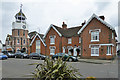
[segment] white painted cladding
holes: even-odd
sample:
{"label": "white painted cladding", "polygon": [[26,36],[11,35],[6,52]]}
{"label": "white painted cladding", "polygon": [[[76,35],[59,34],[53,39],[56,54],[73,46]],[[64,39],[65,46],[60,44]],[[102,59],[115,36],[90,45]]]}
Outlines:
{"label": "white painted cladding", "polygon": [[12,29],[24,29],[23,26],[24,24],[26,26],[25,30],[28,30],[28,27],[26,23],[13,22],[12,25]]}

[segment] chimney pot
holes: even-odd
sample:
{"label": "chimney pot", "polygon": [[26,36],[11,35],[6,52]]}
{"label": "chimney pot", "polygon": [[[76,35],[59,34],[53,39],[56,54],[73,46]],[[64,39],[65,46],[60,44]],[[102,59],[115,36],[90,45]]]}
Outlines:
{"label": "chimney pot", "polygon": [[99,16],[99,18],[102,18],[100,19],[105,20],[105,17],[103,16]]}
{"label": "chimney pot", "polygon": [[67,24],[64,23],[66,22],[63,22],[62,27],[63,29],[67,29]]}

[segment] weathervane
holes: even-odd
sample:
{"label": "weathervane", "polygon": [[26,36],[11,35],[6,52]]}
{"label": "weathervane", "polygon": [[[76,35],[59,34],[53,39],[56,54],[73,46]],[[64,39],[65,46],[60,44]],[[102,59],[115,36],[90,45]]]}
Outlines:
{"label": "weathervane", "polygon": [[21,3],[20,9],[22,10],[22,6],[23,6]]}

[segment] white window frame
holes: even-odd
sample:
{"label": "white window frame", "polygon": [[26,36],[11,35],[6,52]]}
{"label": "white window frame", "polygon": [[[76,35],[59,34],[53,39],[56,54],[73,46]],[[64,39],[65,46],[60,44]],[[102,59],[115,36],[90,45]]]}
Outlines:
{"label": "white window frame", "polygon": [[[54,34],[53,36],[49,36],[50,40],[50,44],[55,44],[55,38],[56,36]],[[52,40],[53,40],[53,41],[52,42]]]}
{"label": "white window frame", "polygon": [[[91,47],[91,56],[99,56],[99,50],[99,46],[93,46],[95,47]],[[96,49],[98,52],[97,51],[98,54],[96,54]],[[93,52],[92,53],[92,51],[93,51]]]}
{"label": "white window frame", "polygon": [[72,38],[68,38],[68,44],[72,44]]}
{"label": "white window frame", "polygon": [[50,51],[50,55],[55,55],[55,51],[56,47],[55,46],[51,46],[49,47]]}
{"label": "white window frame", "polygon": [[81,37],[79,37],[79,43],[81,43]]}
{"label": "white window frame", "polygon": [[111,46],[107,46],[107,54],[105,55],[111,55]]}
{"label": "white window frame", "polygon": [[36,53],[40,53],[41,51],[40,44],[40,40],[36,40]]}
{"label": "white window frame", "polygon": [[[91,34],[91,42],[99,41],[99,31],[92,31]],[[95,39],[96,37],[97,35],[97,39]]]}

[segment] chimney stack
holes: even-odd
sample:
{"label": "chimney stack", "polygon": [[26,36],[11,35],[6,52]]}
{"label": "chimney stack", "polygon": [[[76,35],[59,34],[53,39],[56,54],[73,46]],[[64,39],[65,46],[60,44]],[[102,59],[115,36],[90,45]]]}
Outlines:
{"label": "chimney stack", "polygon": [[84,21],[81,25],[83,26],[86,22],[86,20],[84,20]]}
{"label": "chimney stack", "polygon": [[102,18],[100,19],[105,20],[105,17],[103,16],[99,16],[99,18]]}
{"label": "chimney stack", "polygon": [[67,29],[67,23],[66,25],[63,21],[62,27],[63,29]]}

